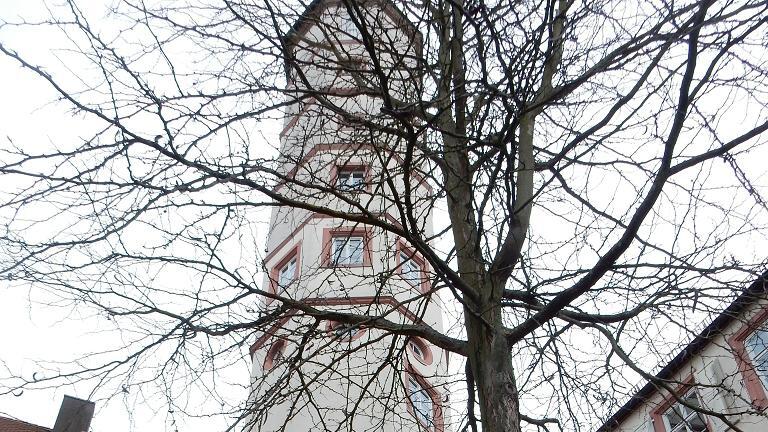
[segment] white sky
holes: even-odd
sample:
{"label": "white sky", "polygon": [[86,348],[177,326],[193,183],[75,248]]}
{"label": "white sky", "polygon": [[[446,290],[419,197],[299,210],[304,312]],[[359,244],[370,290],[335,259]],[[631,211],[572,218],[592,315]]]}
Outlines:
{"label": "white sky", "polygon": [[[0,379],[8,374],[8,368],[16,372],[20,371],[25,378],[31,378],[33,373],[44,374],[35,364],[35,360],[49,361],[66,361],[88,347],[97,347],[103,344],[105,336],[94,329],[94,321],[71,315],[68,311],[46,308],[30,307],[29,294],[25,289],[10,288],[7,281],[1,280],[0,286]],[[63,104],[51,104],[56,95],[42,80],[23,70],[17,63],[2,55],[0,59],[0,94],[4,103],[0,103],[0,139],[5,140],[9,138],[26,149],[43,148],[54,142],[77,137],[77,121],[66,112]],[[166,430],[202,431],[223,430],[222,424],[199,420],[183,425],[170,425],[164,412],[156,413],[144,405],[126,405],[117,398],[107,405],[98,400],[91,431]],[[89,388],[74,385],[51,390],[27,391],[18,396],[0,396],[0,415],[19,419],[43,426],[53,427],[64,394],[87,399]],[[27,55],[50,57],[47,48],[52,42],[44,32],[25,32],[23,41],[13,33],[0,28],[0,41]],[[0,20],[12,20],[17,16],[28,16],[40,13],[41,2],[24,0],[1,0],[0,5]],[[242,379],[248,382],[248,371],[244,369]],[[37,293],[35,300],[42,300],[42,293]],[[102,4],[93,0],[92,4]]]}
{"label": "white sky", "polygon": [[[74,318],[65,311],[50,309],[30,309],[28,294],[25,290],[9,289],[7,281],[0,281],[0,292],[4,293],[0,300],[0,379],[7,374],[6,366],[30,378],[37,370],[33,360],[67,360],[80,348],[98,345],[105,336],[94,331],[93,321]],[[47,146],[50,142],[77,136],[77,121],[71,118],[62,105],[50,104],[56,97],[39,79],[24,71],[14,62],[4,56],[0,56],[0,92],[3,102],[0,106],[0,140],[11,139],[24,146]],[[0,415],[12,417],[49,427],[53,424],[64,393],[86,399],[88,388],[72,386],[53,390],[27,391],[19,396],[0,396]],[[124,405],[118,398],[108,405],[97,403],[92,431],[172,430],[164,412],[154,413],[151,408],[139,405]],[[45,33],[25,33],[25,40],[10,38],[0,28],[0,41],[27,53],[46,56],[46,48],[51,42]],[[0,20],[20,15],[36,14],[39,2],[27,0],[0,0]],[[196,422],[178,426],[180,430],[188,431],[221,430],[221,424]],[[243,369],[242,374],[243,383],[248,381],[248,371]],[[751,162],[757,165],[765,163],[757,158]],[[90,4],[102,4],[102,1],[92,0]]]}

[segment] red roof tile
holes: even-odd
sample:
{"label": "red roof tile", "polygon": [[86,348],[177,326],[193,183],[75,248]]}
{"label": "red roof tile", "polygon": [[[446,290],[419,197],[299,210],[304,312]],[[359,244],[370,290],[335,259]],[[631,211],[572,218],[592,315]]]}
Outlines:
{"label": "red roof tile", "polygon": [[0,432],[50,432],[51,429],[22,421],[4,417],[0,417]]}

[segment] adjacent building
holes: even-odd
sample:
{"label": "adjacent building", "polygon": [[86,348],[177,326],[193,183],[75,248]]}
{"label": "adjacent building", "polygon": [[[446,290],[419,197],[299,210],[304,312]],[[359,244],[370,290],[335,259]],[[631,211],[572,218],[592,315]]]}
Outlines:
{"label": "adjacent building", "polygon": [[0,432],[88,432],[95,408],[95,404],[93,402],[65,395],[63,398],[62,403],[53,428],[44,427],[16,419],[0,416]]}
{"label": "adjacent building", "polygon": [[596,432],[714,432],[734,430],[733,426],[744,432],[768,432],[768,317],[768,279],[765,275],[750,286],[656,375],[662,384],[649,382],[599,428]]}

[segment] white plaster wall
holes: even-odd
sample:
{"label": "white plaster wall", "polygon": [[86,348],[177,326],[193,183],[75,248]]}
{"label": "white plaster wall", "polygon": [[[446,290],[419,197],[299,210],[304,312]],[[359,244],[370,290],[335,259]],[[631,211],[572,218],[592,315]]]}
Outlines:
{"label": "white plaster wall", "polygon": [[[409,357],[409,353],[402,353],[402,361],[395,362],[391,367],[380,368],[380,362],[372,362],[370,358],[382,358],[388,354],[392,341],[388,338],[378,342],[374,341],[382,334],[369,329],[362,337],[351,342],[333,340],[332,336],[317,338],[305,346],[304,350],[320,352],[311,356],[317,361],[312,364],[303,364],[301,370],[302,380],[297,372],[288,372],[291,362],[287,361],[277,365],[267,372],[266,378],[257,382],[262,388],[255,388],[255,394],[265,394],[264,389],[282,380],[283,384],[298,387],[307,384],[311,389],[311,398],[305,394],[299,395],[293,400],[282,401],[274,405],[270,404],[269,415],[256,429],[262,431],[278,431],[290,414],[292,406],[311,403],[311,407],[298,410],[287,422],[289,431],[323,430],[317,426],[323,421],[328,429],[333,430],[348,417],[344,414],[354,412],[354,421],[339,430],[363,431],[367,430],[398,431],[422,430],[408,411],[407,398],[404,387],[405,376],[402,371],[409,366],[404,363]],[[409,365],[431,383],[438,384],[444,380],[445,358],[437,356],[438,350],[432,347],[435,358],[431,365],[424,365],[411,360]],[[254,361],[254,374],[261,374],[260,367],[264,358],[257,355]],[[289,359],[295,354],[296,344],[289,344],[286,354]],[[340,356],[339,351],[354,350],[351,355]],[[440,394],[445,395],[445,389],[439,387]],[[322,380],[312,380],[319,374]],[[359,397],[365,391],[366,397]]]}
{"label": "white plaster wall", "polygon": [[[278,294],[297,300],[308,298],[324,297],[341,298],[379,296],[394,296],[399,302],[407,302],[407,309],[438,330],[442,330],[441,305],[438,296],[424,297],[418,288],[403,280],[399,275],[399,267],[395,256],[398,251],[399,238],[380,229],[371,229],[370,251],[371,255],[371,265],[358,267],[329,267],[323,261],[324,252],[323,245],[323,228],[351,227],[355,225],[338,219],[326,218],[313,218],[305,225],[280,249],[284,253],[276,253],[264,265],[269,269],[274,268],[297,244],[301,243],[298,279]],[[264,281],[264,287],[270,283],[268,274]]]}

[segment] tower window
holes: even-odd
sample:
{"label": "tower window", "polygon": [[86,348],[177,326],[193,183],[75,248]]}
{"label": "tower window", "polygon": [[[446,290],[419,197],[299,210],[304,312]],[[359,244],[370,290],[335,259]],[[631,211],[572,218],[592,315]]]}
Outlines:
{"label": "tower window", "polygon": [[415,377],[408,375],[408,395],[410,403],[413,409],[413,413],[420,423],[432,430],[434,423],[434,403],[428,392]]}
{"label": "tower window", "polygon": [[360,331],[358,327],[353,325],[340,324],[334,327],[333,331],[336,337],[342,340],[351,340],[355,338],[355,337]]}
{"label": "tower window", "polygon": [[370,244],[372,237],[370,230],[363,226],[358,226],[354,227],[346,227],[324,228],[323,233],[323,265],[327,267],[360,267],[372,265]]}
{"label": "tower window", "polygon": [[398,251],[396,255],[396,259],[399,271],[401,277],[412,286],[418,288],[421,292],[426,292],[427,288],[426,279],[426,265],[422,258],[400,241],[398,247]]}
{"label": "tower window", "polygon": [[[269,256],[264,259],[270,262],[274,262],[274,264],[270,264],[270,268],[268,276],[269,280],[269,292],[272,294],[279,294],[292,283],[298,279],[299,275],[301,259],[301,241],[285,252],[279,260],[272,261],[273,257]],[[266,296],[265,302],[268,306],[274,299]]]}
{"label": "tower window", "polygon": [[336,186],[339,190],[355,192],[363,190],[365,187],[365,171],[362,169],[349,170],[345,169],[343,170],[339,170],[336,181]]}
{"label": "tower window", "polygon": [[278,272],[278,284],[280,287],[284,287],[288,285],[296,277],[297,263],[297,258],[298,257],[294,256],[288,260],[288,262],[281,267]]}
{"label": "tower window", "polygon": [[403,278],[409,283],[414,286],[418,286],[422,281],[421,267],[408,254],[404,252],[400,252],[401,270],[401,274]]}
{"label": "tower window", "polygon": [[364,254],[364,236],[350,236],[348,237],[335,237],[332,239],[331,256],[333,265],[354,265],[363,264]]}

